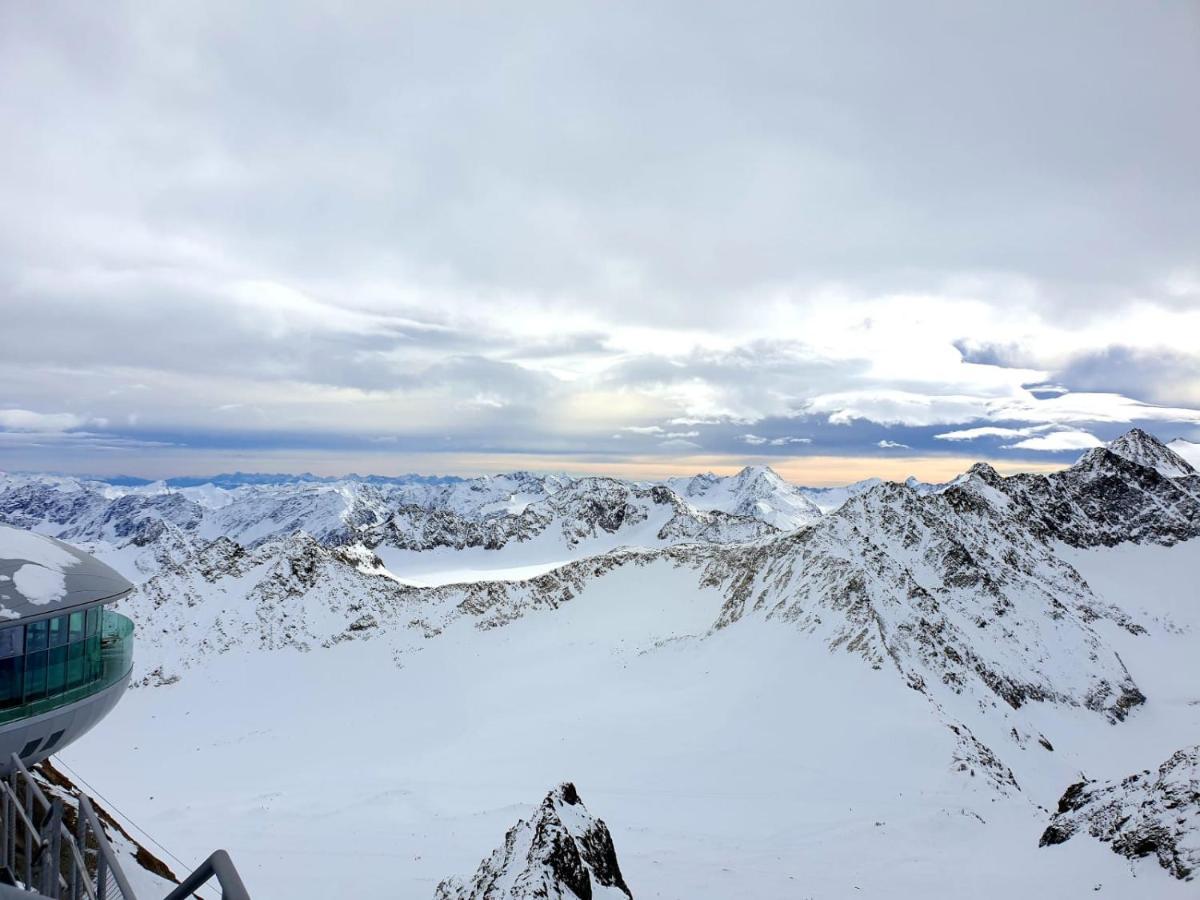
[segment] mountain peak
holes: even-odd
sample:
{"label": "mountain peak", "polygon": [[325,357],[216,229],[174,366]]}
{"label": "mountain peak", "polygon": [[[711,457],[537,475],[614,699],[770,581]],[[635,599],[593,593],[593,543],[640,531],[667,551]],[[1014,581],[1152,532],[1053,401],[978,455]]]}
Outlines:
{"label": "mountain peak", "polygon": [[768,465],[749,465],[744,467],[736,476],[738,480],[743,482],[760,479],[767,479],[778,482],[782,482],[785,480]]}
{"label": "mountain peak", "polygon": [[1157,438],[1142,429],[1135,427],[1108,444],[1109,451],[1139,465],[1155,469],[1166,478],[1175,478],[1195,474],[1195,469],[1185,460]]}
{"label": "mountain peak", "polygon": [[1002,482],[1002,478],[995,468],[988,463],[980,461],[973,464],[968,470],[966,474],[968,477],[973,476],[989,484],[994,486]]}
{"label": "mountain peak", "polygon": [[469,884],[453,878],[440,883],[437,890],[436,900],[484,900],[488,898],[515,900],[586,898],[593,900],[628,900],[632,896],[621,874],[611,836],[606,825],[587,811],[574,785],[567,781],[548,793],[529,821],[521,819],[507,832],[503,845],[482,862]]}

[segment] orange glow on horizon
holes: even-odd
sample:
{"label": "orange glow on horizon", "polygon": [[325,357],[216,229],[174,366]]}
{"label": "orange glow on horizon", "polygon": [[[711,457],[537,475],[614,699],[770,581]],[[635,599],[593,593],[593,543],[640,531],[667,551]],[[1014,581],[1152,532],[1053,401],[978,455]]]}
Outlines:
{"label": "orange glow on horizon", "polygon": [[143,456],[136,467],[119,460],[87,474],[102,476],[129,474],[155,479],[176,476],[202,476],[237,471],[252,473],[312,473],[323,476],[339,476],[351,473],[391,476],[408,474],[472,476],[526,470],[541,472],[564,472],[575,475],[599,475],[634,480],[657,480],[674,476],[688,476],[709,471],[723,475],[734,474],[746,465],[767,465],[791,483],[816,487],[841,485],[871,477],[900,481],[910,475],[927,482],[945,482],[964,472],[977,461],[986,461],[1004,475],[1020,472],[1048,472],[1064,468],[1069,463],[999,460],[962,455],[848,456],[778,456],[743,454],[700,454],[672,457],[650,455],[615,457],[593,454],[422,453],[364,453],[264,451],[209,451],[179,455],[168,452]]}

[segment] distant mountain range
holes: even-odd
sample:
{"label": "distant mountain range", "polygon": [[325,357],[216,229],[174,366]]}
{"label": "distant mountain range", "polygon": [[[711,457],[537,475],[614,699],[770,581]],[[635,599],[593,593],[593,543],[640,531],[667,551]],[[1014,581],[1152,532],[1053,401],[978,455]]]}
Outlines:
{"label": "distant mountain range", "polygon": [[[659,483],[524,472],[466,479],[416,476],[327,479],[310,476],[236,475],[130,484],[128,479],[104,481],[57,475],[0,475],[0,515],[12,523],[53,532],[57,537],[78,542],[148,540],[166,523],[209,540],[224,536],[248,547],[302,531],[329,545],[353,542],[418,550],[440,547],[496,549],[512,541],[527,541],[546,532],[558,533],[565,549],[610,535],[609,544],[645,543],[639,532],[651,528],[653,546],[687,540],[730,541],[785,531],[813,523],[850,497],[876,486],[878,478],[841,488],[808,488],[791,485],[768,467],[754,466],[728,477],[709,474]],[[937,488],[909,481],[917,491]]]}
{"label": "distant mountain range", "polygon": [[249,473],[236,472],[207,476],[185,476],[156,480],[124,475],[88,479],[120,487],[136,487],[160,484],[173,488],[195,487],[209,485],[229,489],[245,486],[255,486],[306,483],[325,484],[343,481],[371,484],[450,484],[464,479],[454,476],[431,476],[411,474],[397,476],[361,475],[352,473],[344,476],[320,476],[310,473],[291,474],[287,473]]}
{"label": "distant mountain range", "polygon": [[[673,640],[695,644],[752,627],[787,629],[799,646],[850,657],[921,697],[931,727],[951,736],[955,748],[948,764],[996,798],[1035,795],[1049,807],[1068,785],[1056,780],[1074,735],[1094,721],[1125,729],[1154,700],[1116,649],[1121,640],[1157,642],[1180,628],[1099,597],[1073,564],[1079,553],[1134,547],[1171,547],[1200,537],[1200,476],[1184,456],[1137,428],[1058,473],[1004,477],[982,462],[944,486],[871,480],[835,490],[792,486],[768,468],[752,467],[732,476],[700,475],[659,484],[524,473],[458,480],[299,480],[277,483],[128,486],[56,476],[0,476],[0,520],[82,544],[125,572],[139,587],[124,605],[139,627],[136,680],[145,687],[172,683],[232,650],[317,650],[356,640],[384,641],[400,660],[467,622],[479,633],[503,628],[537,613],[552,615],[619,582],[651,608],[663,595],[719,598],[702,618],[661,624]],[[1171,766],[1171,798],[1191,805],[1154,850],[1172,876],[1185,877],[1196,864],[1194,747]],[[1060,809],[1049,847],[1077,832],[1116,834],[1120,809],[1141,802],[1139,789],[1110,785]],[[477,874],[473,884],[446,883],[442,897],[478,897],[511,866],[544,879],[563,869],[512,845],[530,826],[523,823]],[[425,587],[408,581],[405,566],[429,559],[538,563],[527,575],[451,579]],[[556,794],[542,811],[553,828],[575,805]],[[808,684],[795,690],[838,694],[838,685]],[[567,826],[577,852],[589,841]],[[851,710],[856,702],[849,694],[836,702]]]}

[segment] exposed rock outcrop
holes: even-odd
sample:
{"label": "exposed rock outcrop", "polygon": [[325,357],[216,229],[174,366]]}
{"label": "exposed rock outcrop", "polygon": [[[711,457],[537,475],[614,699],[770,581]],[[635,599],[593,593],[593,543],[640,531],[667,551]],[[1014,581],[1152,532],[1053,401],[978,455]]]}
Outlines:
{"label": "exposed rock outcrop", "polygon": [[1145,770],[1118,781],[1076,783],[1067,788],[1059,802],[1057,811],[1038,842],[1044,847],[1063,843],[1081,832],[1110,845],[1113,851],[1132,859],[1152,856],[1175,878],[1191,881],[1200,867],[1200,746],[1192,746],[1178,751],[1155,770]]}
{"label": "exposed rock outcrop", "polygon": [[587,811],[573,784],[564,783],[550,792],[528,820],[520,819],[506,834],[503,844],[482,862],[469,883],[452,877],[437,887],[436,900],[632,900],[632,895],[622,876],[611,836],[606,825]]}

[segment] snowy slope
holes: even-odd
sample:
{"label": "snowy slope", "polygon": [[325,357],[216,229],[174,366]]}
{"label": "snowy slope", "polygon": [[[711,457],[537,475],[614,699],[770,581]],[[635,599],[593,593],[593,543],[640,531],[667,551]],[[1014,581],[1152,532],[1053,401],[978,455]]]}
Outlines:
{"label": "snowy slope", "polygon": [[[1002,477],[984,464],[942,487],[881,483],[854,492],[836,511],[803,528],[781,533],[759,519],[700,509],[671,489],[598,479],[574,481],[502,518],[541,525],[524,539],[421,551],[362,540],[332,544],[301,532],[244,545],[227,538],[206,541],[197,528],[140,512],[130,537],[101,540],[92,546],[140,586],[124,605],[138,623],[137,688],[99,728],[65,756],[110,794],[142,796],[141,783],[176,785],[130,811],[188,848],[194,836],[225,828],[236,857],[257,859],[265,883],[303,897],[336,894],[337,882],[316,874],[296,881],[288,853],[316,853],[339,827],[356,836],[326,850],[359,858],[399,854],[406,862],[406,887],[392,895],[429,897],[448,874],[470,872],[550,782],[573,779],[605,810],[629,885],[637,896],[845,896],[865,891],[888,896],[1084,896],[1101,880],[1114,896],[1186,896],[1157,864],[1128,863],[1092,840],[1037,848],[1060,796],[1080,777],[1114,780],[1165,760],[1200,734],[1194,578],[1200,559],[1200,475],[1162,475],[1163,451],[1141,440],[1142,462],[1101,447],[1054,475]],[[356,782],[352,800],[311,796],[311,772],[352,752]],[[264,814],[291,823],[299,812],[322,826],[290,833],[286,854],[259,825]],[[474,575],[490,556],[505,561],[517,580],[452,583],[449,572]],[[435,559],[421,578],[397,571],[428,554]],[[362,887],[368,894],[389,889],[364,866]],[[242,772],[247,758],[272,761]]]}
{"label": "snowy slope", "polygon": [[[69,762],[181,857],[199,860],[217,833],[239,861],[251,890],[267,896],[338,896],[348,864],[361,894],[427,898],[447,875],[470,872],[554,779],[572,779],[585,786],[588,804],[603,811],[634,896],[741,897],[840,896],[936,897],[1089,896],[1098,881],[1110,897],[1189,897],[1159,870],[1132,876],[1124,861],[1090,840],[1039,851],[1037,841],[1062,790],[1077,778],[1081,752],[1096,757],[1114,737],[1137,736],[1140,710],[1116,727],[1094,712],[1035,706],[1054,751],[1031,741],[1004,749],[1025,789],[1003,793],[958,768],[959,739],[903,681],[849,653],[833,653],[776,622],[750,619],[702,638],[726,600],[718,586],[697,589],[691,571],[661,559],[591,579],[568,603],[532,611],[502,628],[481,629],[462,618],[431,640],[419,636],[398,659],[387,640],[344,641],[314,652],[233,650],[206,658],[203,679],[188,676],[168,687],[134,690],[98,729],[64,754]],[[348,793],[311,790],[314,775],[347,758],[353,777]],[[296,866],[297,854],[312,861],[311,870]]]}
{"label": "snowy slope", "polygon": [[1168,443],[1167,445],[1170,450],[1182,458],[1195,468],[1200,466],[1200,443],[1194,442],[1179,438]]}
{"label": "snowy slope", "polygon": [[840,508],[846,501],[883,483],[881,478],[869,478],[843,486],[821,488],[805,487],[799,488],[800,492],[824,513],[832,512]]}

